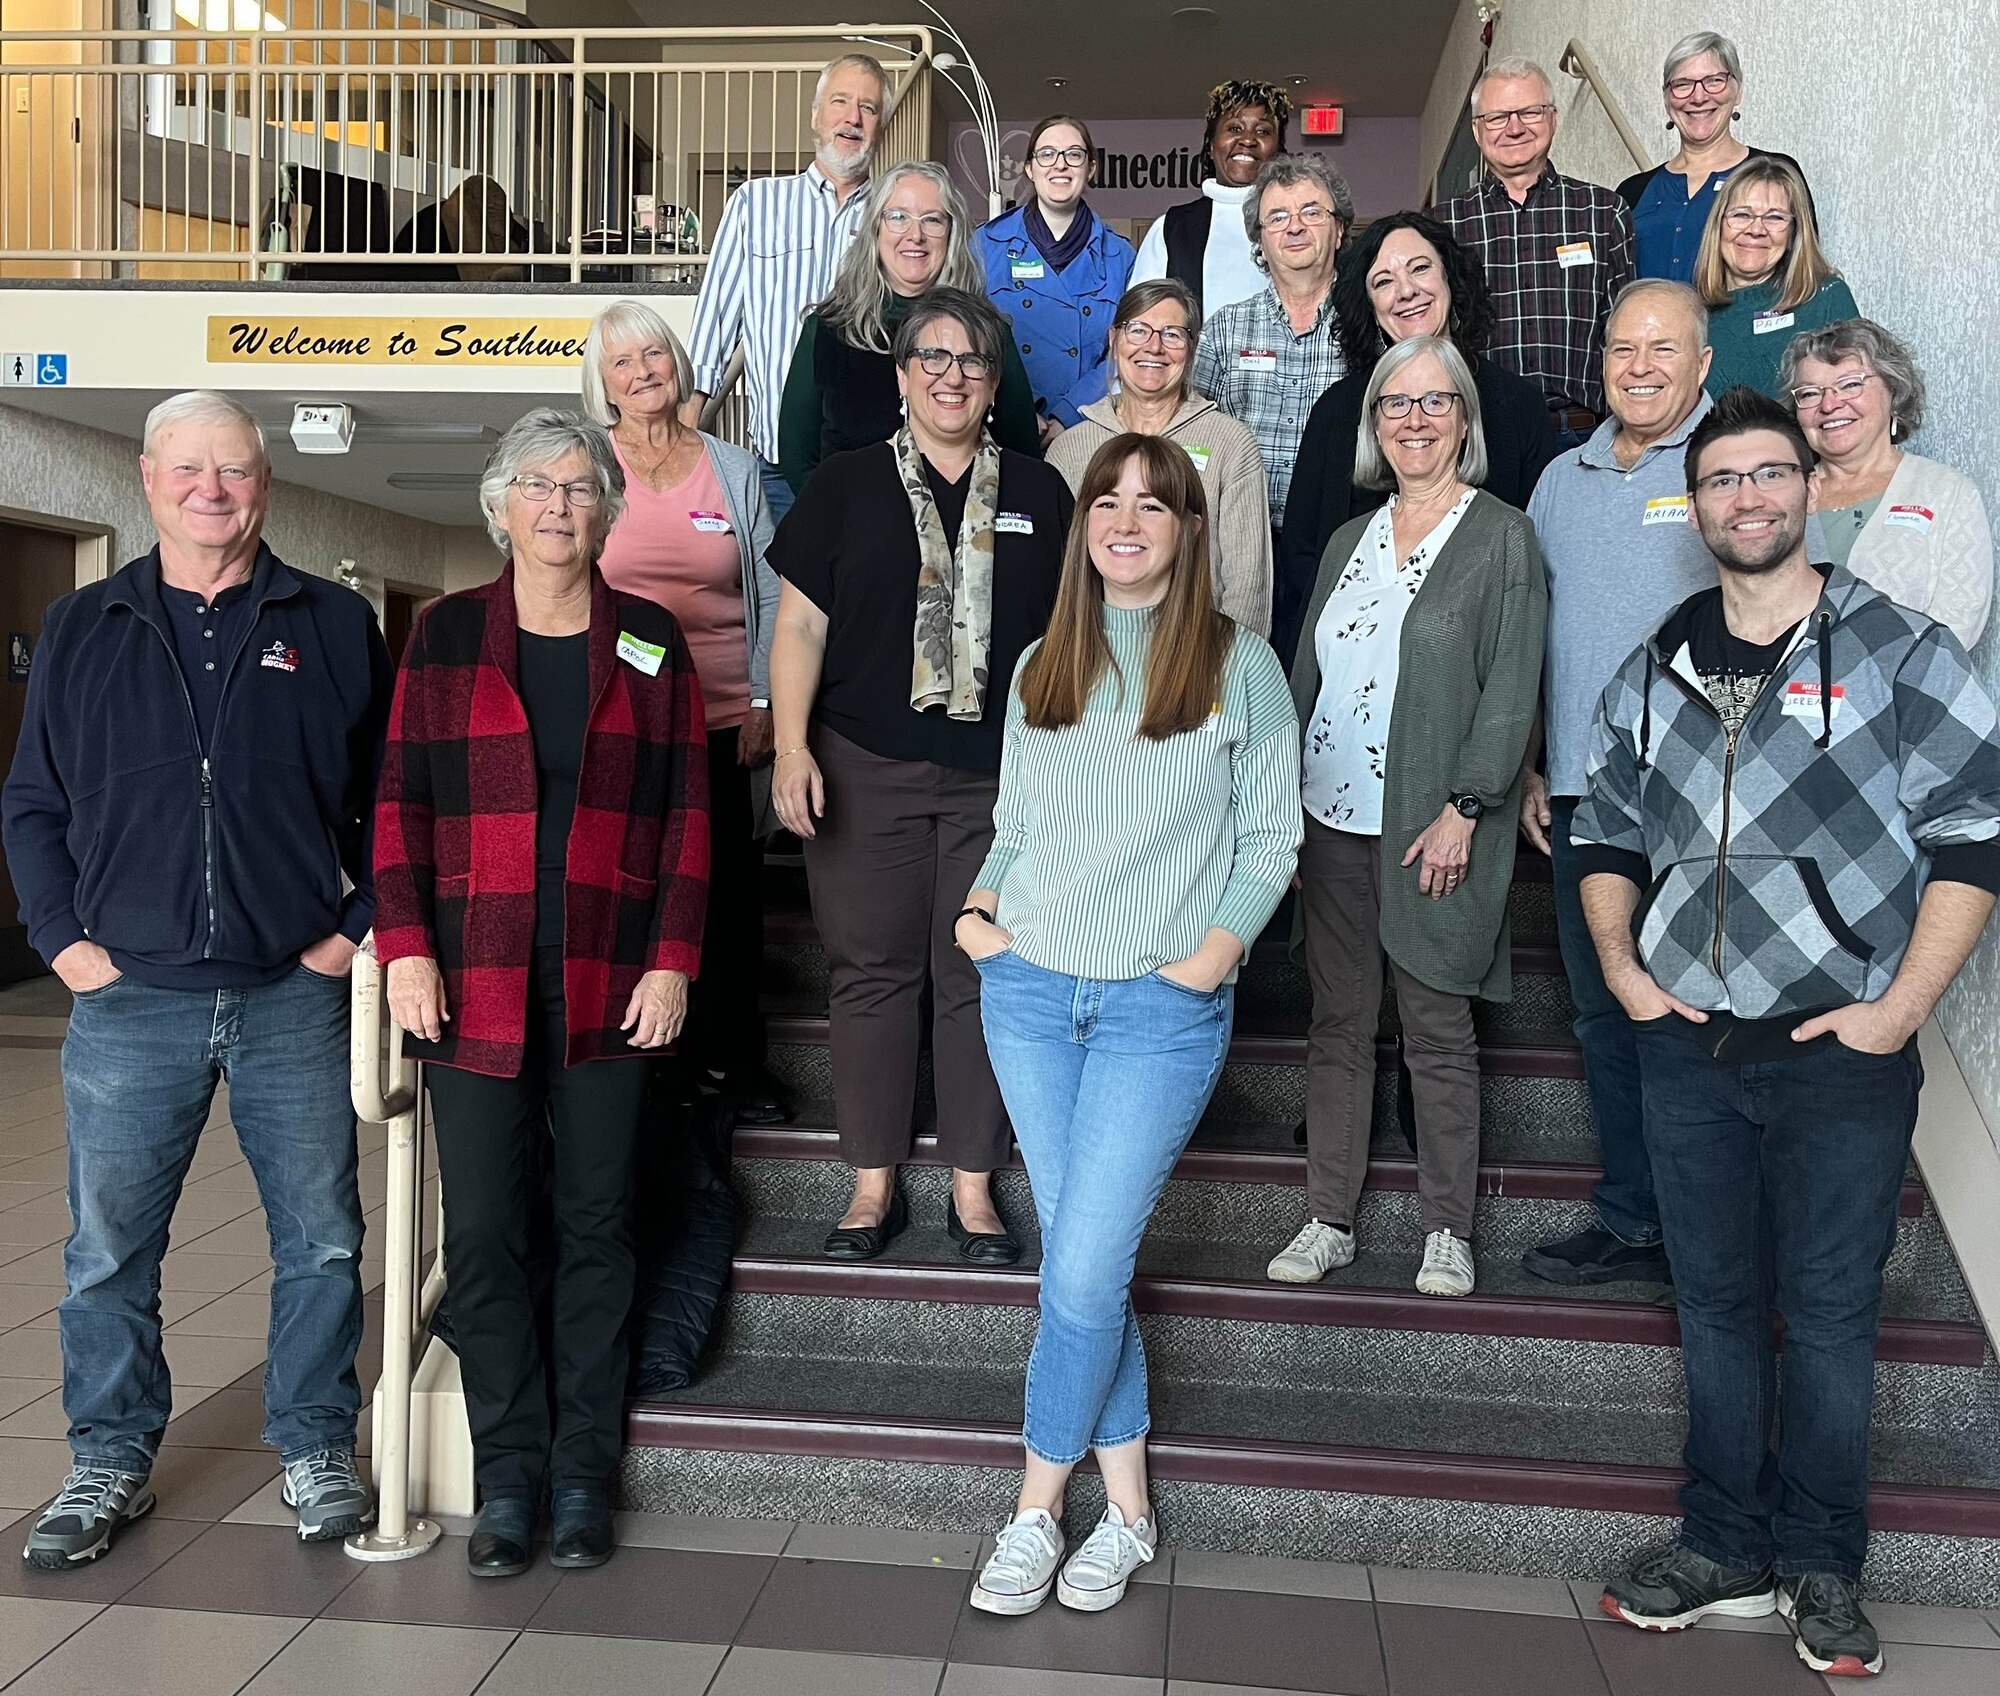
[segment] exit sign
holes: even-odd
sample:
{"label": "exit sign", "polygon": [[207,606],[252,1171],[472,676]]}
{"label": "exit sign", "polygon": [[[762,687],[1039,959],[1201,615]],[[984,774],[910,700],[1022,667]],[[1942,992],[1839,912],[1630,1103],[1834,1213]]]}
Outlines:
{"label": "exit sign", "polygon": [[1339,105],[1318,105],[1302,108],[1302,133],[1309,136],[1329,137],[1344,135],[1344,107]]}

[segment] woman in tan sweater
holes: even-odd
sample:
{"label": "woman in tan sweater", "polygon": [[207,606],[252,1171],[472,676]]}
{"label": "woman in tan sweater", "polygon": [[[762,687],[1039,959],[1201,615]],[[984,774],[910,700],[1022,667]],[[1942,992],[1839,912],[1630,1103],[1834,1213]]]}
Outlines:
{"label": "woman in tan sweater", "polygon": [[1201,324],[1200,310],[1188,288],[1171,279],[1134,284],[1120,299],[1109,336],[1116,379],[1107,399],[1081,407],[1081,421],[1054,438],[1045,456],[1075,492],[1096,449],[1121,432],[1161,435],[1185,450],[1199,474],[1213,521],[1210,571],[1215,605],[1222,613],[1263,637],[1270,630],[1272,563],[1267,479],[1251,431],[1189,386]]}

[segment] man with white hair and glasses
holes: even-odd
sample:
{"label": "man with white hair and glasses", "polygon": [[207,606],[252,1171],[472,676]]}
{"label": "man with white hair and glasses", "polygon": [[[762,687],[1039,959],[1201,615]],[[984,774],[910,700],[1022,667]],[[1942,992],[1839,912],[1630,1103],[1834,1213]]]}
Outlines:
{"label": "man with white hair and glasses", "polygon": [[789,511],[794,493],[777,471],[779,403],[806,309],[827,293],[837,266],[857,230],[889,91],[887,75],[874,56],[857,52],[837,57],[820,73],[811,110],[815,160],[800,174],[746,181],[727,199],[696,305],[690,348],[695,390],[683,401],[683,422],[697,428],[705,402],[719,389],[733,351],[741,340],[752,437],[774,519]]}
{"label": "man with white hair and glasses", "polygon": [[348,968],[375,912],[364,825],[379,767],[393,681],[389,658],[368,602],[337,583],[286,567],[261,540],[272,474],[258,422],[228,396],[199,390],[165,400],[147,419],[139,468],[158,539],[151,552],[50,607],[28,688],[23,728],[0,802],[0,828],[30,941],[75,997],[62,1056],[72,1218],[59,1318],[72,1470],[27,1536],[25,1561],[55,1571],[102,1556],[121,1527],[156,1505],[148,1479],[173,1406],[158,1295],[170,1224],[220,1082],[267,1217],[274,1265],[263,1436],[283,1461],[282,1495],[305,1541],[337,1538],[372,1524],[375,1504],[354,1463],[359,1392],[355,1361],[363,1324],[356,1133],[348,1083]]}

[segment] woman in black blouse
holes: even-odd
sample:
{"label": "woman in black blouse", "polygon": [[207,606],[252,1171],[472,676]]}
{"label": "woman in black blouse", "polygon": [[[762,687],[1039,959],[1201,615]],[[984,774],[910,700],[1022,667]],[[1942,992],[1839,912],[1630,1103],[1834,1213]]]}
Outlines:
{"label": "woman in black blouse", "polygon": [[[1347,244],[1332,295],[1347,375],[1324,392],[1311,412],[1301,443],[1276,566],[1276,581],[1290,585],[1291,595],[1274,594],[1274,604],[1301,607],[1315,579],[1326,542],[1344,522],[1382,506],[1387,491],[1356,486],[1352,471],[1364,396],[1376,361],[1389,346],[1423,334],[1448,339],[1472,366],[1483,418],[1490,469],[1481,487],[1509,505],[1523,509],[1556,446],[1546,402],[1534,384],[1481,356],[1495,319],[1481,261],[1431,217],[1404,211],[1375,221]],[[1297,631],[1272,632],[1279,653],[1291,653]]]}
{"label": "woman in black blouse", "polygon": [[856,1168],[852,1202],[825,1245],[832,1259],[874,1259],[908,1221],[896,1167],[910,1153],[924,985],[933,988],[932,1042],[941,1150],[954,1169],[948,1225],[968,1262],[1000,1266],[1019,1258],[1019,1246],[995,1211],[988,1176],[1007,1157],[1007,1125],[981,1033],[978,976],[953,941],[960,905],[991,844],[1008,686],[1021,651],[1042,634],[1052,607],[1073,501],[1059,472],[995,443],[985,423],[1000,381],[1006,324],[983,296],[939,288],[900,324],[891,353],[908,420],[889,441],[833,455],[819,466],[777,532],[768,555],[783,581],[770,663],[776,752],[773,800],[781,822],[803,840],[812,907],[830,961],[831,1060],[842,1155]]}

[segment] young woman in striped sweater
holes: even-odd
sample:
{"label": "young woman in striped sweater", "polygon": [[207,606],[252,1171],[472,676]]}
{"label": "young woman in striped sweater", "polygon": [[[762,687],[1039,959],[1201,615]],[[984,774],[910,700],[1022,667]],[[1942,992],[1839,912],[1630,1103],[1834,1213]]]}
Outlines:
{"label": "young woman in striped sweater", "polygon": [[[978,965],[987,1049],[1029,1171],[1042,1232],[1041,1320],[1026,1383],[1026,1474],[1018,1504],[973,1592],[973,1606],[1001,1615],[1030,1613],[1054,1587],[1064,1605],[1092,1612],[1113,1606],[1157,1545],[1143,1447],[1149,1422],[1144,1354],[1128,1293],[1140,1241],[1155,1203],[1215,1088],[1230,1038],[1236,969],[1287,889],[1301,837],[1298,727],[1284,670],[1266,641],[1212,610],[1203,484],[1186,452],[1165,438],[1126,433],[1106,442],[1085,471],[1048,635],[1024,654],[1009,698],[994,846],[956,924],[956,941]],[[1065,1567],[1060,1519],[1068,1474],[1094,1449],[1110,1502],[1102,1520]]]}

